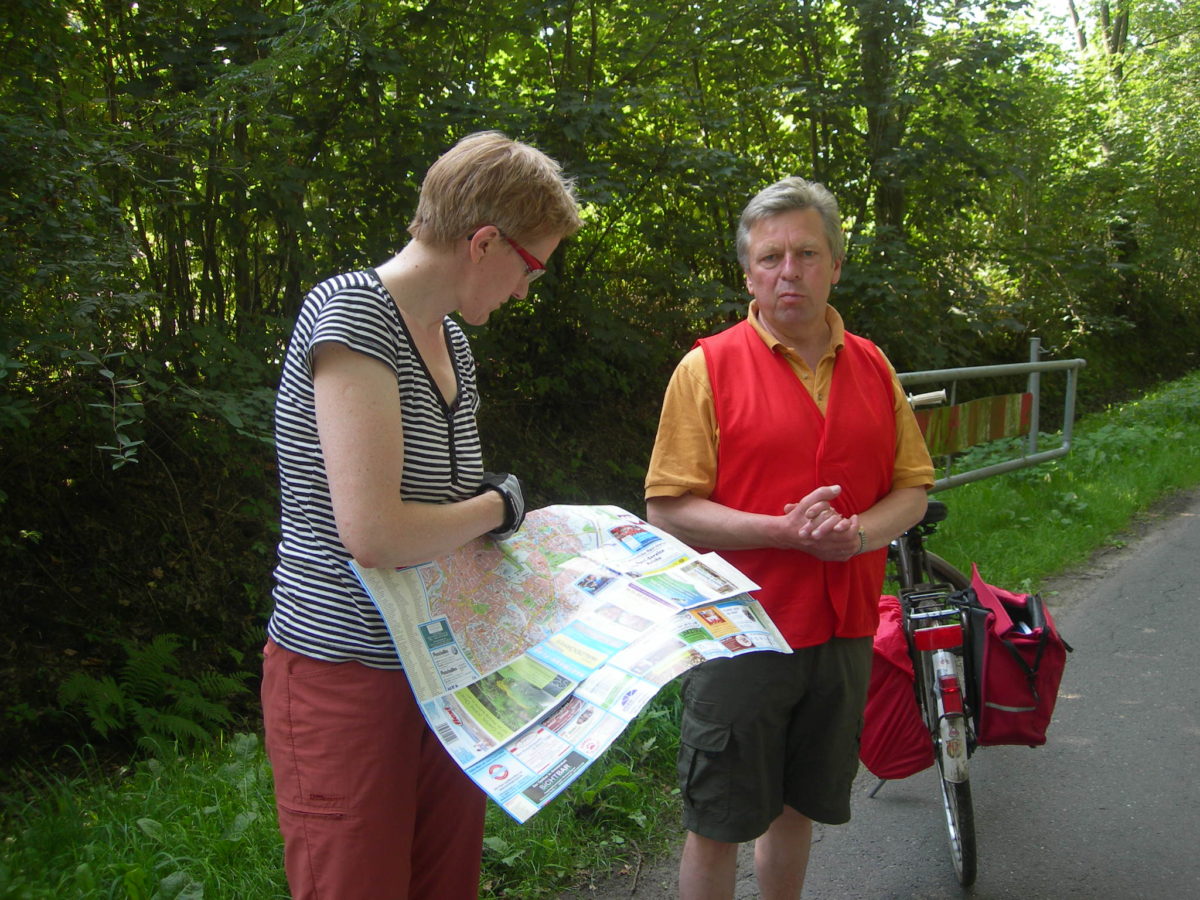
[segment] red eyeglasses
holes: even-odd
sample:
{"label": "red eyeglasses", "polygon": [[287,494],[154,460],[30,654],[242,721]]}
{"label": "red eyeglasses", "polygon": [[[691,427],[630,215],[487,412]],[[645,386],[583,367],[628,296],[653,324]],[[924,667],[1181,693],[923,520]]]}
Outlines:
{"label": "red eyeglasses", "polygon": [[[546,266],[518,243],[510,237],[501,232],[500,233],[504,239],[521,258],[526,268],[525,276],[530,284],[546,272]],[[469,240],[474,234],[468,236]],[[481,228],[486,226],[478,226]]]}
{"label": "red eyeglasses", "polygon": [[501,231],[501,235],[520,257],[524,263],[526,268],[526,278],[528,283],[531,283],[544,274],[546,270],[545,265],[509,236],[505,235]]}

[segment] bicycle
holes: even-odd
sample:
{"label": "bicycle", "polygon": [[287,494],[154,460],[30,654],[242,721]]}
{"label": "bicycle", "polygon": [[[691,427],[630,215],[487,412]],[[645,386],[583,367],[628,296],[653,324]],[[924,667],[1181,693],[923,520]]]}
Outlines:
{"label": "bicycle", "polygon": [[[891,543],[888,552],[888,594],[898,596],[908,655],[912,663],[916,704],[933,746],[953,864],[958,880],[965,887],[975,883],[977,868],[977,851],[968,762],[976,747],[975,718],[979,695],[971,625],[978,618],[966,611],[978,605],[968,577],[945,560],[925,548],[925,540],[947,516],[946,504],[930,500],[923,520]],[[1024,373],[1030,374],[1026,394],[992,397],[1004,403],[1018,399],[1023,410],[1029,402],[1029,444],[1023,455],[944,476],[933,483],[933,492],[1059,458],[1069,451],[1074,415],[1075,379],[1084,359],[1040,363],[1040,340],[1031,341],[1031,363],[1012,366],[990,366],[911,373],[900,378],[904,386]],[[1068,386],[1064,394],[1062,447],[1047,451],[1037,450],[1040,372],[1066,370]],[[946,389],[907,396],[912,408],[947,402]],[[1002,434],[987,430],[983,437],[974,434],[974,443],[1024,433],[1006,420]],[[942,442],[939,446],[947,458],[965,448],[956,442]],[[887,780],[881,779],[868,795],[873,798]]]}
{"label": "bicycle", "polygon": [[[969,587],[968,577],[925,547],[925,540],[948,515],[946,504],[931,500],[922,521],[892,542],[887,556],[894,575],[914,672],[914,686],[918,706],[933,743],[952,860],[958,881],[965,887],[975,883],[977,858],[973,808],[969,778],[968,759],[976,747],[969,697],[973,696],[969,689],[970,666],[964,665],[964,654],[969,646],[969,617],[963,613],[964,593]],[[869,793],[873,798],[883,781]]]}
{"label": "bicycle", "polygon": [[[959,882],[965,887],[974,883],[977,870],[977,853],[968,761],[976,746],[969,699],[974,696],[967,681],[973,669],[963,661],[969,645],[969,617],[962,612],[970,578],[925,547],[925,540],[948,515],[946,504],[930,499],[923,519],[891,543],[888,550],[888,575],[900,603],[904,631],[913,668],[917,706],[932,741],[953,865]],[[908,398],[913,407],[944,401],[944,390]],[[886,781],[882,779],[868,795],[873,798]]]}

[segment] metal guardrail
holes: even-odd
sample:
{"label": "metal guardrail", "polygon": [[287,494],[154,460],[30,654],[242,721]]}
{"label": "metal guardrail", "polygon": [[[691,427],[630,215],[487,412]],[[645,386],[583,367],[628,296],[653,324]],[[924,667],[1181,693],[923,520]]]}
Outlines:
{"label": "metal guardrail", "polygon": [[[937,384],[949,386],[949,404],[954,405],[957,382],[974,379],[1028,374],[1027,390],[1032,396],[1030,427],[1026,453],[1019,457],[965,472],[945,476],[936,480],[930,493],[1064,457],[1069,451],[1073,434],[1076,390],[1079,370],[1087,364],[1085,359],[1040,361],[1041,347],[1039,337],[1030,341],[1030,362],[1021,363],[897,373],[903,387]],[[1066,372],[1067,383],[1064,397],[1062,445],[1052,450],[1038,451],[1041,392],[1041,373]]]}

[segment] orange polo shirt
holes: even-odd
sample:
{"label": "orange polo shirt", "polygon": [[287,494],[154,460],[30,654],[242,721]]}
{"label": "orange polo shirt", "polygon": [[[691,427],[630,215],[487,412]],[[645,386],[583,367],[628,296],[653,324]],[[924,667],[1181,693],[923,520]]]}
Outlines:
{"label": "orange polo shirt", "polygon": [[[658,432],[645,481],[645,498],[680,496],[689,492],[703,498],[710,496],[716,483],[717,455],[719,435],[711,386],[702,349],[696,347],[682,359],[671,379],[665,394]],[[933,464],[904,392],[893,370],[896,424],[896,448],[892,489],[933,485],[934,477]],[[759,321],[756,302],[752,301],[749,308],[749,321],[759,337],[771,348],[784,355],[798,378],[824,414],[837,353],[844,345],[845,328],[840,314],[830,305],[825,315],[831,332],[830,344],[814,373],[800,357],[769,334]]]}

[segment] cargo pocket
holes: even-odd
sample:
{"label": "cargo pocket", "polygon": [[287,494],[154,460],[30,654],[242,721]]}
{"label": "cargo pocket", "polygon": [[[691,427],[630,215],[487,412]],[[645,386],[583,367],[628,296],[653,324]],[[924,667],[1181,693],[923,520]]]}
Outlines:
{"label": "cargo pocket", "polygon": [[681,721],[680,748],[677,767],[681,790],[686,805],[703,810],[709,820],[720,821],[726,818],[729,810],[732,779],[729,762],[718,758],[730,746],[732,729],[730,724],[714,722],[686,713]]}

